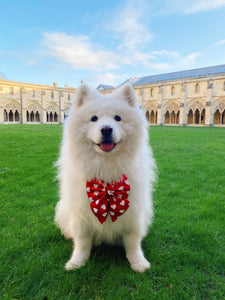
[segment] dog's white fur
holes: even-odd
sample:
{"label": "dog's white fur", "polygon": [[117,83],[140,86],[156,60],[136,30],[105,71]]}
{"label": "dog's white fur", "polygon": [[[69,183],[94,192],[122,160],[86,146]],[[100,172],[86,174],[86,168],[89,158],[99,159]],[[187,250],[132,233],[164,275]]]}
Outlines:
{"label": "dog's white fur", "polygon": [[[93,244],[97,245],[104,241],[111,244],[124,244],[127,258],[134,270],[142,272],[151,267],[150,263],[145,259],[141,247],[141,241],[146,234],[153,217],[152,200],[153,184],[155,180],[155,164],[148,141],[148,133],[147,124],[143,112],[139,107],[132,87],[127,84],[115,90],[109,95],[105,96],[83,83],[77,90],[68,118],[65,123],[60,157],[58,161],[58,176],[60,184],[60,200],[57,205],[55,220],[65,237],[73,240],[74,248],[71,258],[66,265],[66,269],[70,270],[84,265],[89,256]],[[86,181],[96,178],[107,183],[120,179],[123,174],[127,175],[130,185],[130,192],[129,196],[130,206],[126,212],[113,223],[108,215],[105,224],[101,224],[91,210],[86,191]],[[98,145],[102,140],[101,128],[105,126],[111,127],[113,131],[113,141],[117,144],[113,150],[105,153]],[[95,123],[90,120],[93,116],[99,117]],[[115,120],[116,115],[121,116],[121,121]]]}

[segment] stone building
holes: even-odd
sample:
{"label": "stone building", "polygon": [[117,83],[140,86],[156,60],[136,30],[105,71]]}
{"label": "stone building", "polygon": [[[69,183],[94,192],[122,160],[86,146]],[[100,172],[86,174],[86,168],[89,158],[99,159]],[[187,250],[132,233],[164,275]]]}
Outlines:
{"label": "stone building", "polygon": [[15,123],[19,124],[42,123],[63,123],[66,116],[70,108],[72,99],[75,93],[76,89],[67,86],[66,84],[64,88],[57,87],[57,83],[54,83],[53,86],[49,86],[25,83],[16,82],[0,79],[0,123]]}
{"label": "stone building", "polygon": [[[130,78],[120,85],[127,83],[132,83],[140,105],[143,109],[150,124],[157,125],[184,125],[207,126],[225,126],[225,64],[219,66],[209,67],[191,70],[137,78]],[[77,89],[66,86],[60,89],[55,82],[53,86],[36,85],[25,83],[14,82],[0,79],[0,123],[63,123],[67,113],[70,108],[72,99]],[[102,93],[106,95],[112,92],[115,87],[104,85],[99,85],[97,89]]]}
{"label": "stone building", "polygon": [[132,84],[140,104],[144,110],[147,118],[150,124],[167,125],[187,125],[220,126],[225,126],[225,65],[218,65],[220,66],[209,67],[185,71],[170,73],[139,78],[131,78],[124,82]]}

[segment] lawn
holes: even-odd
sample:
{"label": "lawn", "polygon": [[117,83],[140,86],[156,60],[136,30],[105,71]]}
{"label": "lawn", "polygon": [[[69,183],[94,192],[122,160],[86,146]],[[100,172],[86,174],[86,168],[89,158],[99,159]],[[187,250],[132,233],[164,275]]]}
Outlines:
{"label": "lawn", "polygon": [[78,270],[70,272],[64,271],[64,265],[71,255],[72,243],[64,239],[54,224],[54,208],[58,199],[57,185],[53,163],[57,159],[62,132],[61,125],[0,125],[0,224],[1,236],[0,251],[1,255],[0,276],[1,280],[0,299],[7,299],[125,299],[224,299],[225,293],[225,134],[225,128],[159,127],[151,127],[150,133],[151,141],[159,171],[159,178],[154,194],[155,219],[148,235],[143,242],[143,247],[146,258],[151,261],[152,269],[142,274],[130,270],[123,248],[102,246],[93,249],[91,257],[85,266]]}

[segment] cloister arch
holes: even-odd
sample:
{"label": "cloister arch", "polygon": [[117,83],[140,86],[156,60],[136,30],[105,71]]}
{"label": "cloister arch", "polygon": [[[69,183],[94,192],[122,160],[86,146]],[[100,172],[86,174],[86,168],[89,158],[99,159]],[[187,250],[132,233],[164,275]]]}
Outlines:
{"label": "cloister arch", "polygon": [[41,114],[41,106],[36,102],[34,103],[32,103],[28,104],[26,111],[26,121],[28,122],[32,122],[39,123],[41,120],[40,116]]}
{"label": "cloister arch", "polygon": [[195,99],[193,100],[192,100],[188,103],[186,111],[187,117],[187,121],[188,125],[204,125],[205,123],[205,106],[206,106],[204,101],[200,99]]}
{"label": "cloister arch", "polygon": [[225,98],[222,98],[218,99],[215,103],[214,107],[213,122],[214,125],[225,125]]}
{"label": "cloister arch", "polygon": [[158,113],[157,112],[157,108],[156,104],[150,104],[146,103],[144,108],[146,113],[145,112],[146,118],[149,124],[157,124],[157,117]]}
{"label": "cloister arch", "polygon": [[46,120],[48,124],[48,122],[52,123],[56,123],[59,122],[59,111],[57,107],[55,106],[57,105],[52,105],[54,104],[50,105],[49,105],[46,110]]}
{"label": "cloister arch", "polygon": [[3,118],[4,122],[13,122],[17,123],[20,122],[21,115],[20,114],[20,106],[18,102],[16,101],[11,100],[10,102],[5,102],[7,103],[3,104]]}
{"label": "cloister arch", "polygon": [[164,112],[164,124],[171,124],[176,125],[174,124],[179,124],[180,118],[180,107],[178,102],[172,101],[173,102],[170,101],[166,102]]}
{"label": "cloister arch", "polygon": [[70,108],[68,105],[64,111],[64,120],[67,118],[70,110]]}

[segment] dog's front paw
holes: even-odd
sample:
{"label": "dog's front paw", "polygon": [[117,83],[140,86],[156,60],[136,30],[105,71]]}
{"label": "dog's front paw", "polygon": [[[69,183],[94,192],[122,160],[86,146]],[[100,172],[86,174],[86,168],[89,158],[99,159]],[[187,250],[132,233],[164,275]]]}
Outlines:
{"label": "dog's front paw", "polygon": [[79,268],[85,264],[85,262],[81,263],[83,262],[76,262],[72,260],[70,260],[66,263],[65,268],[68,272],[69,271],[74,269],[78,269]]}
{"label": "dog's front paw", "polygon": [[131,264],[131,268],[136,271],[141,273],[146,271],[146,270],[150,269],[151,265],[150,262],[148,262],[144,257],[142,260]]}

